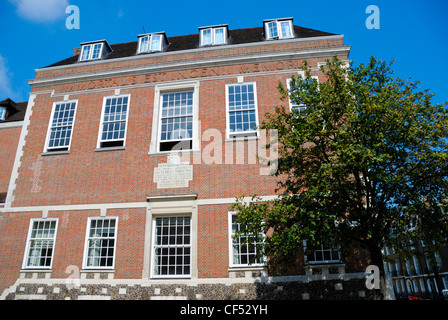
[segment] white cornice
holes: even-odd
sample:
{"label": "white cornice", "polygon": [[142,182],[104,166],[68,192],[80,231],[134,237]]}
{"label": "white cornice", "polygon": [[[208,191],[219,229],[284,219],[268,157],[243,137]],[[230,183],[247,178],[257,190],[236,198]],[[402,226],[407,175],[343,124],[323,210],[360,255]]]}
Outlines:
{"label": "white cornice", "polygon": [[163,63],[143,65],[138,66],[103,70],[85,73],[72,74],[53,77],[29,80],[28,82],[32,87],[36,87],[69,83],[76,82],[97,80],[118,77],[129,76],[153,73],[187,70],[193,68],[202,68],[251,63],[268,62],[272,62],[284,60],[300,59],[318,57],[330,57],[336,54],[341,54],[348,55],[350,51],[350,46],[341,46],[339,47],[332,47],[316,48],[300,50],[294,50],[278,52],[270,52],[232,56],[227,56],[204,59],[198,59],[186,61],[176,61]]}
{"label": "white cornice", "polygon": [[22,127],[24,122],[25,121],[10,121],[12,122],[8,122],[0,123],[0,129],[7,128]]}

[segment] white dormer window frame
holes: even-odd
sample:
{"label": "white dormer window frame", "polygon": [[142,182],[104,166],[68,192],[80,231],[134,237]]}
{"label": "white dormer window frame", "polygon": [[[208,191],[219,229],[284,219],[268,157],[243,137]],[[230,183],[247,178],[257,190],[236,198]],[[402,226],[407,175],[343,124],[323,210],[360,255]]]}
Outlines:
{"label": "white dormer window frame", "polygon": [[163,51],[164,47],[165,47],[164,42],[164,34],[160,33],[154,33],[152,34],[147,34],[140,36],[139,35],[138,48],[137,53],[139,54],[152,52],[156,52]]}
{"label": "white dormer window frame", "polygon": [[292,19],[281,19],[277,20],[269,20],[264,22],[265,26],[266,38],[267,40],[278,39],[287,39],[292,38],[294,37],[294,33]]}
{"label": "white dormer window frame", "polygon": [[[223,26],[219,26],[221,27],[209,27],[201,28],[200,31],[200,47],[204,46],[223,45],[227,44],[228,34],[227,27]],[[221,35],[222,33],[222,39],[221,37],[220,33]]]}
{"label": "white dormer window frame", "polygon": [[80,61],[84,61],[97,60],[102,58],[102,55],[104,43],[102,42],[97,42],[99,43],[94,43],[83,45],[82,48],[80,57]]}

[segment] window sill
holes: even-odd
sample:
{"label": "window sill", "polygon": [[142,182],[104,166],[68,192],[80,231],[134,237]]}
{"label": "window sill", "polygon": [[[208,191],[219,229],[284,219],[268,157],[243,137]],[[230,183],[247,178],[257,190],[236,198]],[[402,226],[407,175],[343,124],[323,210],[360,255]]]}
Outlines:
{"label": "window sill", "polygon": [[181,156],[184,155],[196,154],[200,153],[200,150],[178,150],[174,151],[170,151],[152,152],[151,151],[147,154],[152,157],[163,156],[167,156],[173,154],[180,154]]}
{"label": "window sill", "polygon": [[45,152],[40,155],[42,156],[48,156],[59,155],[70,154],[70,151],[57,151],[53,152]]}
{"label": "window sill", "polygon": [[225,142],[242,141],[257,140],[261,138],[257,135],[242,135],[240,136],[226,137]]}
{"label": "window sill", "polygon": [[122,146],[118,147],[114,147],[104,148],[98,148],[93,151],[97,152],[114,151],[121,150],[126,150],[126,147]]}
{"label": "window sill", "polygon": [[266,269],[266,266],[248,266],[246,267],[229,267],[228,270],[229,278],[250,278],[267,277],[268,273]]}

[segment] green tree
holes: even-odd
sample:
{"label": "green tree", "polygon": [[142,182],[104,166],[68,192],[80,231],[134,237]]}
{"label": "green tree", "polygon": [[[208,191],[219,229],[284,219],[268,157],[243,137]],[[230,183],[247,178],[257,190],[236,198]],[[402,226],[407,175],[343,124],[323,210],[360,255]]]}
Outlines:
{"label": "green tree", "polygon": [[393,78],[392,64],[371,57],[369,63],[349,67],[335,57],[321,67],[325,79],[320,84],[312,78],[308,64],[304,62],[305,77],[292,77],[290,91],[279,85],[284,100],[290,99],[299,105],[306,105],[306,109],[295,112],[280,106],[262,122],[261,129],[278,129],[278,169],[275,174],[278,178],[278,199],[266,202],[256,201],[244,202],[240,197],[232,208],[238,212],[238,222],[248,227],[241,232],[249,237],[260,233],[268,235],[258,252],[269,257],[268,266],[273,272],[287,268],[294,263],[298,250],[308,255],[321,244],[338,248],[346,257],[356,248],[363,248],[370,254],[371,264],[379,266],[381,277],[381,290],[376,290],[377,298],[384,298],[385,286],[382,249],[385,245],[394,246],[405,253],[405,249],[397,239],[412,236],[425,241],[428,249],[434,252],[447,243],[448,219],[442,210],[447,204],[448,181],[447,176],[448,151],[447,138],[448,119],[447,104],[432,104],[429,90],[420,90],[418,82]]}

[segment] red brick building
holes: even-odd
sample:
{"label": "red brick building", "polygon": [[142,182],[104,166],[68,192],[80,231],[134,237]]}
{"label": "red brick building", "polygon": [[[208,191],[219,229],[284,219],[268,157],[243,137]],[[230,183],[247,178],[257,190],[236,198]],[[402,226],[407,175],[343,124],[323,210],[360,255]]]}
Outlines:
{"label": "red brick building", "polygon": [[275,197],[276,178],[268,174],[271,169],[258,162],[255,155],[275,157],[275,151],[261,148],[270,136],[256,129],[266,114],[280,104],[297,107],[281,100],[277,88],[279,81],[286,86],[291,76],[297,76],[304,59],[309,62],[314,76],[323,81],[318,66],[335,54],[342,60],[347,60],[350,50],[340,35],[294,26],[292,18],[262,21],[260,27],[232,30],[226,25],[201,27],[197,34],[171,37],[162,32],[137,35],[137,41],[111,45],[105,40],[82,43],[73,56],[37,70],[35,78],[29,81],[32,89],[22,127],[9,128],[0,122],[0,156],[7,169],[0,177],[0,193],[6,194],[0,209],[1,256],[0,261],[0,294],[2,299],[231,299],[274,298],[278,299],[363,298],[370,294],[364,285],[364,267],[341,258],[338,251],[325,248],[300,262],[298,274],[274,277],[265,271],[264,261],[254,260],[254,251],[239,239],[232,239],[232,230],[238,228],[229,209],[236,197],[257,195],[267,199]]}

